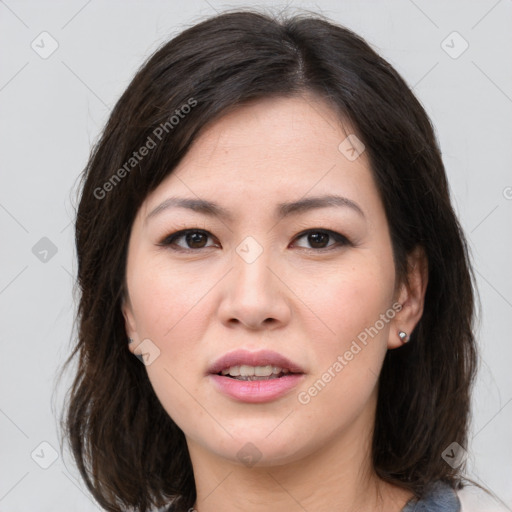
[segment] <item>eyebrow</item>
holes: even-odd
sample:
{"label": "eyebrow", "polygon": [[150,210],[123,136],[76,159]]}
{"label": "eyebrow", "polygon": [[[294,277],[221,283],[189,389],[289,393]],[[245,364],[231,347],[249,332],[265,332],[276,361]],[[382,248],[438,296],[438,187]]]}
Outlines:
{"label": "eyebrow", "polygon": [[[278,204],[276,210],[276,216],[280,219],[289,216],[320,208],[335,207],[349,208],[356,212],[365,219],[364,212],[358,204],[350,199],[337,195],[324,195],[305,198],[292,202],[287,202]],[[225,208],[213,202],[207,200],[192,198],[170,197],[164,201],[151,211],[146,217],[146,221],[162,212],[171,208],[180,208],[189,209],[213,217],[217,217],[229,221],[233,221],[233,215]]]}

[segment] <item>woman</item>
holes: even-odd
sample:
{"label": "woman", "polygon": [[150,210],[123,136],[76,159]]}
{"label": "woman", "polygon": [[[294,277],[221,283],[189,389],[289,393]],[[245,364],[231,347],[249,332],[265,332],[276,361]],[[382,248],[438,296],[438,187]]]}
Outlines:
{"label": "woman", "polygon": [[189,28],[158,50],[139,71],[115,107],[85,170],[76,226],[80,296],[78,341],[72,356],[79,354],[78,372],[71,392],[65,427],[79,468],[96,501],[107,510],[133,510],[266,511],[278,508],[315,511],[456,511],[461,508],[456,490],[462,487],[471,390],[477,364],[473,331],[473,279],[464,236],[453,211],[440,152],[428,116],[400,76],[357,35],[320,17],[302,16],[279,19],[253,12],[223,13]]}

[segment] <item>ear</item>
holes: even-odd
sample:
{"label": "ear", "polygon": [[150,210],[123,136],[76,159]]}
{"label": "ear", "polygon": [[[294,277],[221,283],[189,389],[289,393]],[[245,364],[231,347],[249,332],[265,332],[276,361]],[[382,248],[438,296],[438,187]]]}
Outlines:
{"label": "ear", "polygon": [[139,345],[139,339],[136,327],[136,323],[131,304],[129,297],[125,294],[123,298],[121,307],[122,311],[125,321],[125,328],[127,337],[134,341],[130,343],[127,342],[128,347],[131,352],[135,354],[135,347]]}
{"label": "ear", "polygon": [[[398,294],[397,301],[402,307],[392,320],[388,343],[388,349],[393,349],[401,346],[409,339],[412,332],[421,318],[423,313],[425,294],[428,281],[428,260],[424,248],[418,245],[411,252],[407,258],[407,277],[398,290]],[[407,333],[407,338],[403,341],[399,336],[400,331]]]}

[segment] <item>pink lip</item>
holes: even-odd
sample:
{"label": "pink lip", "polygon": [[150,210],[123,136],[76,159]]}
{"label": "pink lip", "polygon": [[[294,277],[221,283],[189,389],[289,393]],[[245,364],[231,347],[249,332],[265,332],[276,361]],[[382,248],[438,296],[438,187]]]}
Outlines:
{"label": "pink lip", "polygon": [[241,381],[228,377],[215,374],[210,374],[209,376],[218,390],[236,400],[249,403],[260,403],[274,400],[282,396],[300,383],[304,378],[305,374],[291,374],[281,377],[267,380],[251,381]]}
{"label": "pink lip", "polygon": [[[296,386],[305,378],[304,371],[300,366],[287,358],[275,352],[266,350],[255,352],[244,350],[237,350],[223,356],[214,362],[208,370],[209,376],[219,391],[236,400],[251,403],[260,403],[274,400],[282,396]],[[234,366],[244,365],[263,366],[270,365],[288,369],[290,373],[281,377],[267,380],[241,381],[226,376],[218,375],[222,370]]]}

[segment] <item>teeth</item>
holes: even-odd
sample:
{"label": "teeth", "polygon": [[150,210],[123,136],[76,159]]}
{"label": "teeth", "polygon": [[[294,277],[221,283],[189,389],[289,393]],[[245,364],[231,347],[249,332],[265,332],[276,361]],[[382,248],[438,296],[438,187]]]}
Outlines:
{"label": "teeth", "polygon": [[273,372],[273,367],[269,365],[265,366],[260,366],[254,367],[254,375],[257,376],[270,376]]}
{"label": "teeth", "polygon": [[228,375],[228,374],[232,376],[240,376],[240,366],[236,366],[226,369],[222,370],[222,375]]}
{"label": "teeth", "polygon": [[289,373],[289,369],[283,369],[279,367],[275,366],[268,365],[264,366],[257,366],[241,365],[239,366],[233,366],[229,368],[223,369],[221,373],[223,375],[229,375],[233,377],[239,377],[237,376],[246,377],[256,376],[259,377],[269,377],[274,374],[275,375],[282,373]]}
{"label": "teeth", "polygon": [[246,377],[247,376],[254,376],[255,374],[255,367],[250,366],[246,365],[241,365],[240,368],[240,376]]}

